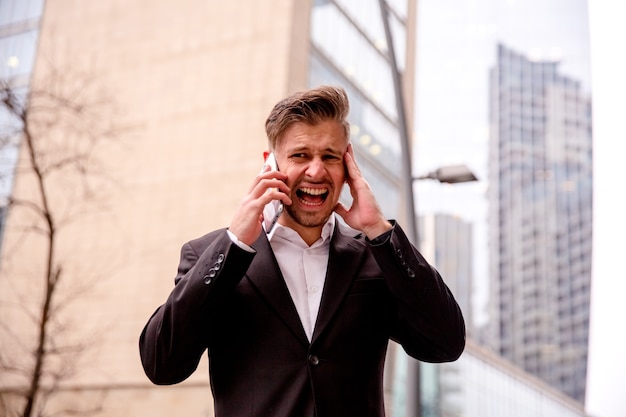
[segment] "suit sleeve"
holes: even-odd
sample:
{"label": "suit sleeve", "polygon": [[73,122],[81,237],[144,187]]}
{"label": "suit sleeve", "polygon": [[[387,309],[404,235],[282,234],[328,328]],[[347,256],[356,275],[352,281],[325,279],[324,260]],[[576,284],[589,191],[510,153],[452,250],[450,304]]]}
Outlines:
{"label": "suit sleeve", "polygon": [[393,323],[392,338],[402,345],[407,354],[419,360],[430,362],[444,362],[456,360],[464,350],[465,342],[465,326],[462,313],[451,292],[437,271],[430,265],[410,242],[400,227],[394,223],[393,229],[385,236],[370,242],[370,247],[378,264],[385,273],[385,279],[393,300],[395,310],[395,322]]}
{"label": "suit sleeve", "polygon": [[180,261],[174,287],[165,303],[158,308],[149,319],[141,334],[139,342],[140,354],[145,373],[153,383],[163,385],[181,382],[194,372],[207,346],[210,335],[210,322],[216,311],[223,296],[234,288],[244,275],[254,255],[234,245],[224,229],[185,244],[182,248]]}

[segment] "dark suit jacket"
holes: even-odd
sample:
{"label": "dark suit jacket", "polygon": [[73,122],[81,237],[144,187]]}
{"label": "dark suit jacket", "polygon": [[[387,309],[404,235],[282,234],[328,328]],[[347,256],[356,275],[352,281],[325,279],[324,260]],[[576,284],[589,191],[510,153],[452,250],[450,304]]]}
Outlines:
{"label": "dark suit jacket", "polygon": [[147,376],[156,384],[174,384],[186,379],[196,368],[204,351],[208,349],[211,385],[215,404],[215,417],[353,417],[383,416],[383,367],[389,338],[399,342],[408,354],[422,361],[439,362],[456,360],[464,349],[465,333],[463,317],[452,295],[438,274],[410,243],[398,225],[380,242],[370,242],[361,234],[337,225],[331,244],[326,280],[314,333],[309,343],[266,236],[262,234],[253,246],[257,254],[249,253],[232,243],[224,228],[183,245],[175,287],[167,300],[150,318],[140,338],[141,359]]}

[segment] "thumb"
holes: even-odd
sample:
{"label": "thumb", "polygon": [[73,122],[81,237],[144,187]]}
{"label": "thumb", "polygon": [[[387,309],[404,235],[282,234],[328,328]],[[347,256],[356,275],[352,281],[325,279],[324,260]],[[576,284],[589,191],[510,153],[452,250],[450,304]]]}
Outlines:
{"label": "thumb", "polygon": [[345,220],[346,220],[346,215],[348,214],[348,210],[345,206],[345,205],[340,202],[338,202],[334,209],[335,212]]}

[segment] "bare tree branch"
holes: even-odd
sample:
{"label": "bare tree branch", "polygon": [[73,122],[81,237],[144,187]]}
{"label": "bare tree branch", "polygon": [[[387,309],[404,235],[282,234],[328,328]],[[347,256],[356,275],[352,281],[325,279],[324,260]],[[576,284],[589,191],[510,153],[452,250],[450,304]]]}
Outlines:
{"label": "bare tree branch", "polygon": [[[58,249],[61,238],[60,231],[91,209],[104,210],[105,206],[100,205],[92,181],[116,183],[98,163],[98,148],[122,132],[103,115],[109,114],[110,101],[100,94],[93,94],[93,78],[51,67],[45,80],[39,83],[44,89],[34,88],[25,96],[20,95],[8,80],[0,80],[0,110],[8,115],[9,125],[0,127],[0,149],[19,148],[20,152],[14,175],[23,176],[33,188],[30,193],[10,196],[7,201],[8,210],[21,212],[22,224],[11,224],[13,247],[1,250],[20,252],[34,235],[42,242],[44,250],[33,261],[33,276],[27,279],[37,284],[35,293],[15,290],[14,300],[0,299],[1,307],[19,312],[25,323],[31,322],[34,338],[25,336],[0,316],[0,330],[11,344],[11,349],[6,353],[0,346],[0,373],[15,376],[15,385],[0,387],[0,415],[26,417],[89,415],[101,410],[101,401],[86,407],[80,405],[70,406],[52,413],[48,408],[49,400],[62,391],[62,384],[77,373],[78,359],[91,346],[89,341],[68,338],[74,330],[69,315],[63,313],[79,296],[88,292],[97,281],[93,279],[73,279]],[[36,309],[32,307],[33,297],[38,297]],[[9,173],[2,171],[0,179]],[[24,352],[32,352],[25,358]]]}

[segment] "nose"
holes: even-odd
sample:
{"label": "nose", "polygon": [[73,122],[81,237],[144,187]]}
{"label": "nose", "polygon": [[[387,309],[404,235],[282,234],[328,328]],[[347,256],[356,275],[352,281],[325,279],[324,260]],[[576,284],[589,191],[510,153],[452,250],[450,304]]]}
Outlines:
{"label": "nose", "polygon": [[324,163],[321,158],[313,158],[309,163],[306,170],[306,175],[312,180],[318,180],[323,178],[325,174],[326,169]]}

